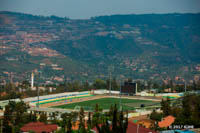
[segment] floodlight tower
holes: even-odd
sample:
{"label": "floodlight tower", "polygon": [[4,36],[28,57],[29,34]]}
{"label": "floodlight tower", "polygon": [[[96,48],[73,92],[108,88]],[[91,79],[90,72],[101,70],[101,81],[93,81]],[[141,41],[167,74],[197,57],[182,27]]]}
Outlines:
{"label": "floodlight tower", "polygon": [[137,81],[136,83],[135,81],[136,85],[136,94],[134,95],[137,95],[138,91]]}
{"label": "floodlight tower", "polygon": [[114,68],[114,66],[109,66],[108,69],[110,78],[109,76],[109,95],[111,95],[111,90],[112,86],[111,81],[112,83],[111,79],[112,81],[112,72]]}
{"label": "floodlight tower", "polygon": [[120,85],[119,95],[120,97],[120,111],[122,111],[122,101],[121,97],[122,95],[121,90],[122,92],[122,86],[124,82],[124,78],[122,77],[120,77],[120,81],[119,79]]}
{"label": "floodlight tower", "polygon": [[185,78],[184,83],[184,88],[186,94],[187,88],[186,76],[186,72],[184,70],[184,80]]}
{"label": "floodlight tower", "polygon": [[12,85],[13,83],[13,72],[10,72],[10,81]]}
{"label": "floodlight tower", "polygon": [[122,84],[120,80],[120,112],[122,110],[121,101],[121,90]]}
{"label": "floodlight tower", "polygon": [[184,84],[185,93],[186,93],[187,85],[186,80]]}
{"label": "floodlight tower", "polygon": [[37,106],[39,109],[39,87],[37,85],[37,96],[38,94],[37,101]]}

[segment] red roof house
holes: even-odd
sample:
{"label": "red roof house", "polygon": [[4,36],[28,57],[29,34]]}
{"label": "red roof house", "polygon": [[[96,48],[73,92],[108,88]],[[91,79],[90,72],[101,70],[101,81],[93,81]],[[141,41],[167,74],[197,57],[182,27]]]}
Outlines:
{"label": "red roof house", "polygon": [[175,120],[175,117],[174,117],[170,115],[170,116],[165,117],[161,122],[158,122],[159,127],[163,128],[166,127],[170,126]]}
{"label": "red roof house", "polygon": [[[157,132],[147,128],[145,128],[139,125],[132,122],[128,122],[128,126],[127,131],[126,133],[159,133]],[[94,130],[92,131],[95,131],[95,133],[98,133],[98,131],[96,127],[92,129]]]}
{"label": "red roof house", "polygon": [[43,132],[48,133],[52,133],[57,130],[58,126],[54,124],[47,124],[40,122],[31,122],[25,125],[20,129],[22,132],[26,132],[33,131],[36,133],[42,133]]}

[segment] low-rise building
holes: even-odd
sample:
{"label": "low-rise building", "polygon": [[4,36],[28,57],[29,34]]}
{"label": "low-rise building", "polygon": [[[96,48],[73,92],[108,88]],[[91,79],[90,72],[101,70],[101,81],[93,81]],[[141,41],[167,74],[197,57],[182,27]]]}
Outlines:
{"label": "low-rise building", "polygon": [[[132,122],[128,122],[128,127],[126,133],[159,133],[157,132],[147,128],[143,128],[145,127],[138,125],[140,124],[136,124]],[[99,133],[96,127],[91,130],[95,133]]]}
{"label": "low-rise building", "polygon": [[20,129],[22,133],[25,133],[33,131],[33,132],[38,133],[45,133],[43,132],[48,133],[54,133],[58,128],[59,127],[55,124],[47,124],[40,122],[31,122],[25,125]]}

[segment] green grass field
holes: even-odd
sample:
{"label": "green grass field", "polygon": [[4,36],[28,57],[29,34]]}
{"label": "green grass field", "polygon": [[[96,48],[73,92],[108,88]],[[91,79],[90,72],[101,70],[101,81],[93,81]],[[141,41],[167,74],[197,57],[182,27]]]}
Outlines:
{"label": "green grass field", "polygon": [[[93,100],[81,102],[68,104],[57,106],[52,107],[55,108],[64,108],[73,109],[77,106],[83,107],[86,110],[91,109],[89,110],[93,110],[94,109],[96,104],[98,104],[100,108],[105,109],[109,109],[112,104],[113,107],[116,103],[118,108],[119,108],[120,103],[120,99],[118,98],[102,98],[100,99]],[[124,98],[121,99],[123,110],[134,110],[135,107],[140,107],[141,104],[145,104],[145,106],[146,106],[158,103],[158,102],[144,100],[128,99],[122,99]]]}

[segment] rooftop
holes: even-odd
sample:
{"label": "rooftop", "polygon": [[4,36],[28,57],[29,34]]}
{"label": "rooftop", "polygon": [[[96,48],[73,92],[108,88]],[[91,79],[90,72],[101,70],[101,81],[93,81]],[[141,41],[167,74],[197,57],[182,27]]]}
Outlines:
{"label": "rooftop", "polygon": [[25,125],[21,128],[21,131],[24,132],[34,131],[36,133],[40,133],[44,132],[49,133],[53,131],[57,130],[58,126],[54,124],[47,124],[40,122],[31,122]]}
{"label": "rooftop", "polygon": [[[137,124],[135,124],[132,122],[128,122],[128,128],[126,132],[127,133],[137,133],[137,129],[138,131],[138,133],[159,133],[157,132],[147,128],[145,128]],[[96,132],[94,133],[98,133],[98,131],[96,127],[92,129]]]}
{"label": "rooftop", "polygon": [[166,127],[170,126],[175,120],[175,117],[174,117],[170,115],[170,116],[165,117],[162,121],[158,122],[159,127],[163,128]]}

